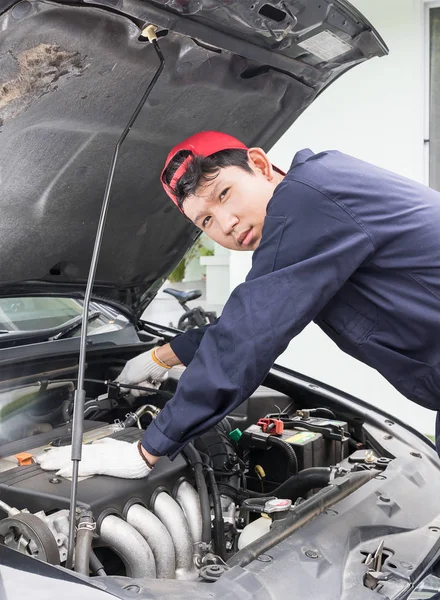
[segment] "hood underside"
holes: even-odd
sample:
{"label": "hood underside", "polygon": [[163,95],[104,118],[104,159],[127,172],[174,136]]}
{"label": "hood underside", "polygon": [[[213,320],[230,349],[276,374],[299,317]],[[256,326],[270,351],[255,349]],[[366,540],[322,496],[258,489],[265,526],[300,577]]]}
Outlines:
{"label": "hood underside", "polygon": [[111,157],[118,138],[159,64],[152,46],[139,36],[145,23],[156,24],[166,67],[122,148],[118,159],[94,291],[103,297],[127,304],[139,313],[145,307],[160,282],[168,275],[199,233],[167,199],[158,178],[170,147],[199,130],[214,129],[230,133],[249,145],[270,148],[323,89],[346,70],[372,57],[387,54],[386,46],[368,22],[347,3],[322,0],[290,0],[283,2],[200,0],[169,0],[163,3],[132,0],[108,0],[70,3],[26,0],[4,7],[0,22],[0,295],[76,293],[84,291]]}

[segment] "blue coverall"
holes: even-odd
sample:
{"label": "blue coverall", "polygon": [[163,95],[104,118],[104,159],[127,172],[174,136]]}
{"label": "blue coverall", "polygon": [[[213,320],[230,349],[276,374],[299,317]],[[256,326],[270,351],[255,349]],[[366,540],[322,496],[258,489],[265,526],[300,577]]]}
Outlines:
{"label": "blue coverall", "polygon": [[218,321],[204,329],[188,331],[170,342],[173,351],[187,368],[181,378],[175,394],[144,434],[143,445],[150,454],[175,456],[188,441],[211,428],[255,391],[290,341],[312,320],[345,352],[377,370],[404,396],[425,407],[440,410],[440,193],[413,181],[336,151],[313,154],[309,149],[296,153],[288,174],[277,187],[268,205],[260,245],[254,253],[252,267],[245,282],[233,291]]}

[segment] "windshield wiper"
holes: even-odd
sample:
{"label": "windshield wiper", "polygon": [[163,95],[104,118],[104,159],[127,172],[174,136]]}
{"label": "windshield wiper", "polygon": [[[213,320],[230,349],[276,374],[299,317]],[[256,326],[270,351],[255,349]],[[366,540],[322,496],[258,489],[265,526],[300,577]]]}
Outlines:
{"label": "windshield wiper", "polygon": [[[61,339],[76,329],[80,328],[83,320],[83,314],[74,317],[61,325],[39,330],[15,331],[0,330],[0,342],[4,340],[24,340],[28,339],[55,340]],[[90,322],[100,317],[102,313],[98,311],[96,311],[89,314],[86,322]]]}
{"label": "windshield wiper", "polygon": [[[63,330],[60,330],[57,334],[52,337],[52,340],[58,340],[63,338],[70,334],[74,331],[80,329],[83,321],[83,317],[81,314],[73,324],[71,320],[69,327],[68,322],[63,325]],[[96,311],[89,314],[87,318],[87,324],[97,319],[102,316],[102,312]]]}

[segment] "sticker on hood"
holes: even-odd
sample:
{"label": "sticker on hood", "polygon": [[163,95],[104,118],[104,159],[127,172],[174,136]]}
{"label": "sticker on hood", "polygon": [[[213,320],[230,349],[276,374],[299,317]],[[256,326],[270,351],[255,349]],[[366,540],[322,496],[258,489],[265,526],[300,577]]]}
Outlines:
{"label": "sticker on hood", "polygon": [[350,45],[342,40],[330,31],[327,29],[297,44],[307,51],[311,53],[323,61],[330,61],[352,49]]}

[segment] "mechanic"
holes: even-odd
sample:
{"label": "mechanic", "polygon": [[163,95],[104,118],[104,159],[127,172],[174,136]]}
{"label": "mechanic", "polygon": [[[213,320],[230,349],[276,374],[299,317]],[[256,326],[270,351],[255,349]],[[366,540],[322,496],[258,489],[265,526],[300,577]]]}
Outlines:
{"label": "mechanic", "polygon": [[[170,151],[161,179],[164,189],[181,212],[218,244],[233,250],[254,251],[252,267],[245,281],[233,291],[219,319],[211,326],[186,332],[165,345],[142,354],[127,362],[117,381],[128,384],[161,383],[171,366],[181,363],[188,366],[180,380],[175,395],[146,430],[140,447],[127,444],[123,453],[116,444],[85,446],[79,473],[106,473],[126,477],[146,476],[160,455],[175,457],[188,441],[208,430],[252,394],[292,339],[313,320],[342,350],[380,372],[404,396],[429,409],[440,410],[440,194],[430,188],[337,151],[316,154],[306,149],[297,153],[287,174],[274,167],[262,148],[248,148],[234,137],[218,132],[202,132],[189,138]],[[57,468],[69,473],[71,457],[53,450],[42,461],[42,468]]]}

